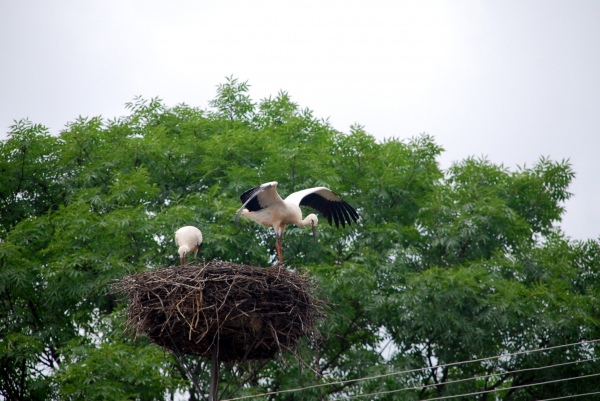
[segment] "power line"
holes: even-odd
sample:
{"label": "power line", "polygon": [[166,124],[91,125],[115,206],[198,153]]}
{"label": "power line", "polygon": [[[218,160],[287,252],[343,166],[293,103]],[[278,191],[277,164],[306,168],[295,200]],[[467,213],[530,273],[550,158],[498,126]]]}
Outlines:
{"label": "power line", "polygon": [[[529,387],[560,382],[580,379],[592,377],[600,376],[600,373],[586,375],[568,378],[565,378],[548,381],[515,386],[504,388],[499,388],[468,393],[454,395],[442,396],[434,398],[428,398],[427,401],[442,400],[460,397],[478,395],[489,393],[497,392]],[[393,390],[371,393],[352,396],[345,397],[341,398],[337,398],[337,400],[344,399],[350,399],[362,397],[366,397],[391,393],[403,391],[405,389],[399,389],[397,390]]]}
{"label": "power line", "polygon": [[[259,397],[300,391],[333,385],[339,385],[375,379],[403,374],[408,373],[412,373],[431,369],[434,367],[427,367],[421,368],[400,371],[354,379],[352,379],[341,381],[317,384],[299,388],[282,390],[250,395],[231,398],[222,401],[234,401]],[[444,364],[438,365],[434,368],[440,368],[459,365],[487,360],[491,360],[518,355],[546,351],[578,345],[592,344],[600,341],[600,339],[593,339],[595,340],[584,341],[549,347],[532,350],[521,351],[500,355]]]}
{"label": "power line", "polygon": [[568,398],[572,398],[585,396],[590,395],[595,395],[600,394],[600,391],[596,392],[593,392],[580,394],[563,396],[559,397],[550,398],[539,400],[535,400],[538,401],[551,401],[564,399]]}
{"label": "power line", "polygon": [[[540,370],[557,367],[579,363],[594,361],[600,359],[600,357],[591,359],[581,360],[567,362],[539,367],[521,369],[503,373],[496,373],[480,376],[476,376],[444,382],[443,384],[450,384],[468,381],[472,380],[483,379],[495,376],[500,376],[510,374],[514,374],[529,371]],[[376,394],[382,394],[393,393],[410,390],[418,390],[438,386],[439,384],[435,383],[421,386],[407,387],[400,389],[382,391]],[[343,400],[358,398],[367,395],[354,395],[352,396],[339,397],[330,399],[330,401]]]}

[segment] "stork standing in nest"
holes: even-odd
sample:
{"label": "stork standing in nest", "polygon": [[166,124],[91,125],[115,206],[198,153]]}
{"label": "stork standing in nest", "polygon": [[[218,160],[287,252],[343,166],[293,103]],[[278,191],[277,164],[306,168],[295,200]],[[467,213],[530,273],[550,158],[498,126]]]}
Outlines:
{"label": "stork standing in nest", "polygon": [[186,265],[186,254],[192,252],[194,253],[194,260],[196,262],[197,254],[203,245],[203,239],[201,231],[197,227],[191,226],[186,226],[177,230],[175,234],[175,244],[179,247],[178,251],[181,265]]}
{"label": "stork standing in nest", "polygon": [[330,224],[334,221],[338,229],[340,222],[344,228],[346,224],[351,225],[352,221],[356,223],[359,217],[356,210],[331,190],[325,187],[316,187],[294,192],[283,200],[277,192],[277,182],[269,182],[253,188],[243,193],[239,198],[244,205],[238,210],[235,220],[236,225],[240,216],[244,216],[260,224],[274,228],[276,235],[276,247],[280,264],[283,260],[281,248],[285,229],[288,224],[294,224],[299,227],[312,226],[314,240],[316,241],[318,217],[314,214],[310,214],[303,220],[300,206],[308,206],[323,214]]}

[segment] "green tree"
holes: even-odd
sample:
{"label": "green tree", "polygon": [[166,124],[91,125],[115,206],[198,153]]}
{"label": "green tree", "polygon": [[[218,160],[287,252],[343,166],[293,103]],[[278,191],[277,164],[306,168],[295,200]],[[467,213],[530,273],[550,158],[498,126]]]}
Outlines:
{"label": "green tree", "polygon": [[[231,78],[221,85],[207,111],[183,105],[168,107],[159,100],[137,98],[128,105],[129,115],[116,119],[78,118],[54,138],[44,127],[25,120],[13,124],[8,139],[0,143],[0,396],[12,400],[52,399],[167,400],[177,391],[188,391],[192,400],[203,398],[188,379],[186,367],[195,372],[203,393],[208,385],[205,361],[186,356],[185,365],[146,339],[123,336],[125,305],[109,293],[110,284],[124,275],[178,263],[173,234],[180,225],[197,225],[203,232],[206,244],[200,256],[266,266],[276,260],[273,231],[244,220],[237,227],[232,224],[241,192],[262,182],[277,181],[282,195],[311,186],[328,186],[357,208],[362,220],[342,231],[321,222],[317,245],[304,229],[289,227],[283,247],[290,267],[314,276],[331,307],[321,327],[323,340],[307,339],[298,352],[306,363],[287,356],[263,365],[250,364],[234,370],[249,380],[239,388],[238,395],[294,388],[325,381],[344,381],[409,369],[423,370],[280,395],[271,399],[327,399],[414,387],[418,389],[380,394],[368,399],[411,400],[492,390],[503,400],[525,400],[600,390],[595,377],[518,389],[512,387],[599,372],[597,360],[564,366],[565,362],[599,357],[597,343],[450,366],[446,364],[598,338],[600,246],[597,240],[573,241],[559,227],[573,172],[568,162],[542,158],[533,167],[510,170],[483,159],[467,158],[443,172],[436,161],[443,150],[429,135],[378,142],[358,125],[343,134],[298,105],[284,92],[257,102],[251,100],[248,83]],[[223,369],[222,388],[231,380],[227,393],[239,386],[229,370]],[[480,394],[479,399],[496,399],[493,394]],[[549,369],[523,370],[561,364]],[[476,376],[481,379],[451,383]]]}

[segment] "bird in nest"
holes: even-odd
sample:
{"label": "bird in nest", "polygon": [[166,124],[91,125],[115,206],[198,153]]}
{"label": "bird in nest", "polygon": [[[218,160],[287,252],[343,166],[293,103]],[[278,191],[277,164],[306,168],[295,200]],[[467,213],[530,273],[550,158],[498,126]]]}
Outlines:
{"label": "bird in nest", "polygon": [[274,228],[276,235],[276,247],[280,264],[283,260],[281,248],[285,229],[288,224],[294,224],[299,227],[312,226],[314,242],[316,240],[318,219],[316,215],[311,213],[303,220],[300,206],[307,206],[321,213],[328,221],[331,226],[333,221],[339,229],[340,222],[344,228],[346,224],[351,225],[352,221],[356,223],[359,217],[355,209],[347,203],[340,197],[328,188],[324,187],[316,187],[294,192],[283,200],[277,192],[277,182],[269,182],[248,190],[241,195],[240,199],[243,204],[237,213],[235,220],[236,225],[241,215],[265,226]]}
{"label": "bird in nest", "polygon": [[201,249],[203,245],[203,239],[201,231],[197,227],[191,226],[186,226],[177,230],[175,234],[175,243],[178,248],[178,252],[180,257],[180,261],[181,265],[186,265],[186,254],[192,252],[194,253],[194,260],[196,262],[197,254]]}

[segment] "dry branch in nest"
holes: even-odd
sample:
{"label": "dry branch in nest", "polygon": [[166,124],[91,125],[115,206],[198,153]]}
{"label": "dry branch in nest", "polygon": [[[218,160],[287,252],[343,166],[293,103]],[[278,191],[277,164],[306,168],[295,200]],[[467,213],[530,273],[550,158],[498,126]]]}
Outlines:
{"label": "dry branch in nest", "polygon": [[228,361],[272,359],[279,351],[294,349],[302,337],[312,337],[320,335],[315,326],[316,320],[324,316],[324,303],[311,295],[316,285],[307,275],[302,275],[286,270],[282,265],[264,268],[219,261],[213,261],[198,265],[178,266],[150,271],[125,277],[114,286],[114,292],[124,294],[129,301],[127,312],[127,328],[138,334],[144,333],[154,342],[178,354],[190,354],[210,357],[213,347],[218,347],[219,359]]}

